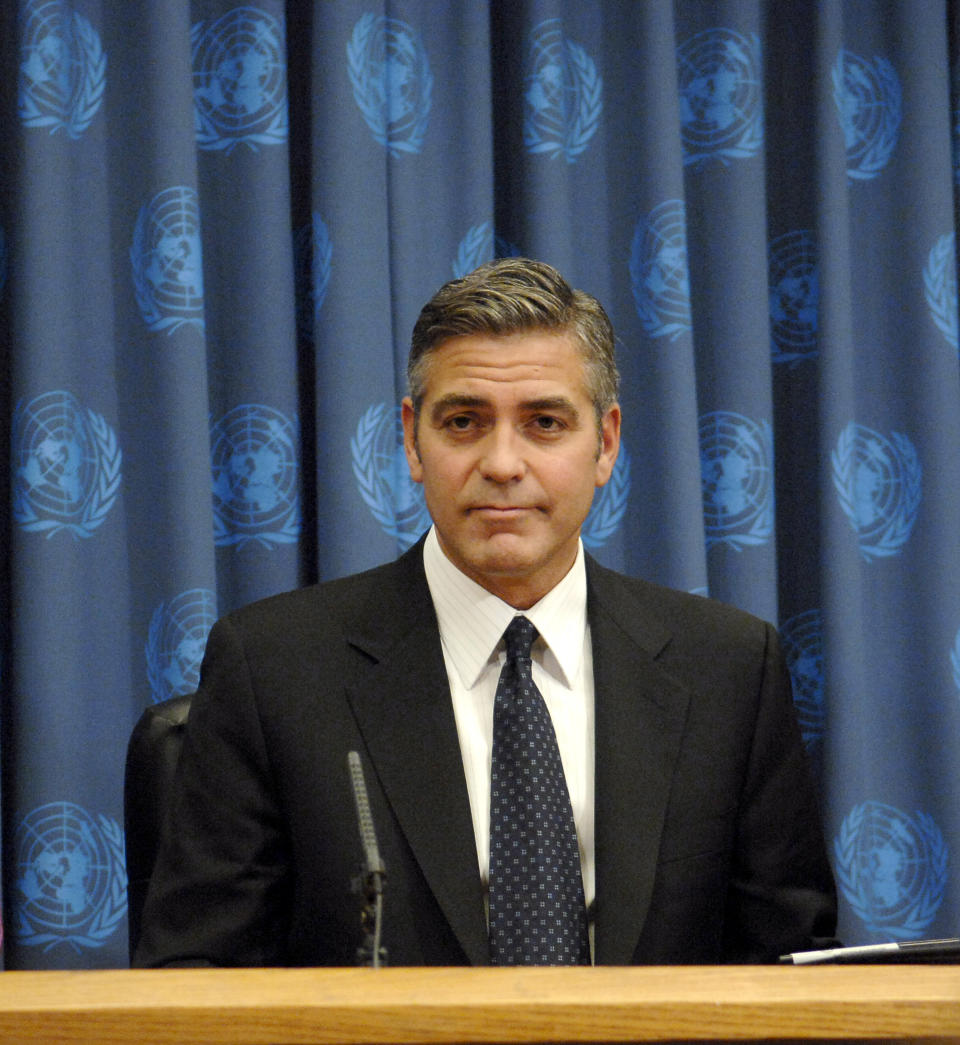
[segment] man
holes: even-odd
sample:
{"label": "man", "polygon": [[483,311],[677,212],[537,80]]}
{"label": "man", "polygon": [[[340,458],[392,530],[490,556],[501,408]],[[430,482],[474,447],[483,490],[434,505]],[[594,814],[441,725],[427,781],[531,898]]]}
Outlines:
{"label": "man", "polygon": [[[358,900],[348,890],[361,856],[345,756],[360,752],[387,877],[383,937],[391,965],[576,961],[610,964],[769,961],[783,953],[831,942],[836,895],[774,628],[733,608],[612,573],[585,555],[578,537],[595,489],[609,480],[618,452],[621,422],[611,326],[600,304],[541,263],[509,258],[441,287],[415,325],[402,412],[406,455],[413,479],[422,483],[434,525],[424,540],[395,562],[362,574],[262,601],[224,618],[212,631],[187,732],[170,814],[144,914],[137,964],[209,963],[225,965],[354,964],[359,934]],[[510,878],[527,851],[511,775],[516,770],[549,808],[550,853],[523,884]],[[524,921],[540,923],[544,903],[569,905],[528,952]],[[541,748],[517,771],[510,732],[535,733]],[[535,726],[502,724],[521,704],[539,717]],[[516,626],[527,636],[523,653],[508,643]]]}

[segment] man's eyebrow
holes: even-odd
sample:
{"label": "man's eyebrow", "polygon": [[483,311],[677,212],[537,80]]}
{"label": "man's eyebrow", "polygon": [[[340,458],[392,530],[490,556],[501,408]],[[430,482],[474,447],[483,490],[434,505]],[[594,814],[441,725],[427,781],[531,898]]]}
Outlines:
{"label": "man's eyebrow", "polygon": [[576,416],[580,413],[574,402],[566,396],[558,395],[554,396],[542,397],[520,403],[521,408],[532,411],[555,412],[562,412]]}
{"label": "man's eyebrow", "polygon": [[[491,402],[483,397],[454,393],[448,393],[437,400],[431,407],[430,414],[432,420],[438,420],[450,410],[488,408]],[[561,412],[574,417],[579,416],[579,411],[574,402],[566,395],[540,397],[518,403],[520,409],[531,412]]]}
{"label": "man's eyebrow", "polygon": [[440,397],[432,406],[430,412],[431,419],[439,420],[443,414],[451,410],[475,408],[481,408],[489,405],[489,401],[481,397],[454,393],[449,393]]}

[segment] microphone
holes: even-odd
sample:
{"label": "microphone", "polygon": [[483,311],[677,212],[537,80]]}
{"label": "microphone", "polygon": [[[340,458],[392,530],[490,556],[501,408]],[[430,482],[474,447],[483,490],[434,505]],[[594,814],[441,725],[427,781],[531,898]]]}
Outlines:
{"label": "microphone", "polygon": [[356,807],[360,836],[364,854],[364,876],[354,883],[354,892],[364,892],[365,902],[361,916],[361,922],[364,932],[363,942],[356,952],[360,964],[377,968],[386,963],[387,955],[386,949],[381,946],[383,891],[383,883],[386,873],[385,866],[380,856],[360,757],[356,751],[349,751],[347,757]]}
{"label": "microphone", "polygon": [[842,964],[865,963],[960,963],[960,939],[956,938],[922,940],[861,945],[797,952],[780,956],[779,963],[798,965],[835,963]]}

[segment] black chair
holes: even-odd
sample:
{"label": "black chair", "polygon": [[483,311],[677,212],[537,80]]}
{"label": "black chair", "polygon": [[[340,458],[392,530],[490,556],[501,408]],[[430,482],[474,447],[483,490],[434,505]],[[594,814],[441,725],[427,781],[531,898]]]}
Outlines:
{"label": "black chair", "polygon": [[131,961],[140,935],[141,917],[151,874],[154,866],[164,813],[168,801],[170,788],[182,745],[184,728],[189,714],[193,693],[174,697],[149,707],[141,715],[132,733],[127,750],[124,781],[124,814],[127,876],[128,880],[128,930],[129,952]]}

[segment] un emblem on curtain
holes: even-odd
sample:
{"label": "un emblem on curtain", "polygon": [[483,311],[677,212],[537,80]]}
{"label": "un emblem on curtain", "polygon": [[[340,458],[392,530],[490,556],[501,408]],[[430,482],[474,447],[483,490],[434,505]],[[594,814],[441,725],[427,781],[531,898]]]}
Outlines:
{"label": "un emblem on curtain", "polygon": [[844,820],[834,844],[837,877],[842,893],[867,930],[882,939],[914,939],[922,936],[935,917],[943,899],[948,876],[948,851],[943,835],[931,816],[920,811],[912,816],[882,802],[868,801],[855,807]]}
{"label": "un emblem on curtain", "polygon": [[917,452],[911,440],[902,433],[892,432],[889,438],[874,430],[851,422],[843,431],[831,456],[834,483],[844,512],[856,533],[861,555],[867,560],[897,555],[911,535],[922,500],[922,470]]}
{"label": "un emblem on curtain", "polygon": [[298,423],[274,408],[259,404],[245,404],[233,408],[214,424],[211,431],[211,452],[213,483],[214,543],[219,546],[259,544],[268,548],[281,544],[295,543],[299,538],[301,523],[299,491]]}
{"label": "un emblem on curtain", "polygon": [[427,54],[418,33],[406,22],[368,13],[357,22],[347,48],[348,70],[356,103],[375,140],[393,155],[420,153],[429,123],[433,78]]}
{"label": "un emblem on curtain", "polygon": [[48,128],[51,134],[63,130],[71,139],[78,139],[89,126],[101,106],[106,85],[106,58],[99,35],[89,20],[61,0],[31,0],[25,5],[18,87],[18,113],[24,125],[31,128]]}
{"label": "un emblem on curtain", "polygon": [[699,33],[683,43],[677,51],[681,120],[685,164],[700,167],[715,159],[725,164],[732,159],[743,159],[757,154],[763,145],[763,78],[761,45],[756,34],[744,35],[727,28],[716,28]]}
{"label": "un emblem on curtain", "polygon": [[603,80],[593,60],[583,47],[565,36],[561,19],[550,19],[537,25],[530,36],[525,68],[523,139],[525,147],[531,154],[545,154],[553,158],[560,156],[572,164],[586,149],[598,129],[603,108]]}
{"label": "un emblem on curtain", "polygon": [[13,518],[26,532],[40,532],[50,537],[64,530],[79,538],[88,538],[100,527],[115,504],[120,489],[122,456],[114,430],[101,415],[85,407],[68,391],[53,391],[16,406],[13,422]]}
{"label": "un emblem on curtain", "polygon": [[183,326],[190,326],[202,331],[204,327],[203,300],[203,273],[199,206],[197,192],[189,186],[174,186],[160,192],[141,208],[136,224],[130,254],[136,298],[144,321],[150,330],[172,332]]}
{"label": "un emblem on curtain", "polygon": [[216,594],[208,589],[193,589],[181,593],[167,603],[158,605],[152,616],[145,651],[148,677],[154,702],[194,692],[199,684],[199,671],[208,635],[217,617]]}
{"label": "un emblem on curtain", "polygon": [[288,133],[285,29],[282,21],[255,7],[241,6],[233,9],[212,23],[198,22],[191,30],[196,142],[201,149],[230,151],[242,143],[254,150],[260,145],[285,144]]}
{"label": "un emblem on curtain", "polygon": [[78,950],[102,947],[126,915],[126,879],[123,834],[118,822],[104,815],[93,815],[71,802],[53,802],[33,810],[21,822],[14,841],[15,865],[14,912],[8,932],[16,942],[49,950],[61,944]]}

